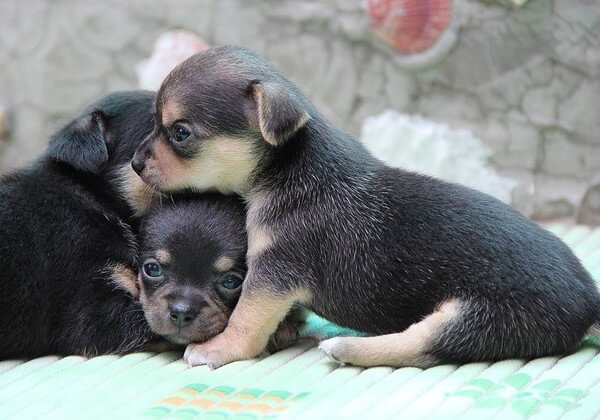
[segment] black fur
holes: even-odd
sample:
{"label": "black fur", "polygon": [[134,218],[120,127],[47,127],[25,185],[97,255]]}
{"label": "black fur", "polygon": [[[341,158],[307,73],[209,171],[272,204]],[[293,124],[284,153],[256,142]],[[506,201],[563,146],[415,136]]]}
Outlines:
{"label": "black fur", "polygon": [[156,337],[150,332],[140,307],[125,291],[120,289],[109,279],[115,264],[136,268],[138,252],[132,208],[120,194],[121,170],[131,158],[135,149],[154,126],[151,110],[155,95],[149,92],[120,92],[106,95],[56,133],[52,138],[47,152],[29,166],[5,175],[0,180],[0,258],[2,265],[0,272],[0,359],[15,357],[32,357],[50,353],[91,355],[144,349]]}
{"label": "black fur", "polygon": [[[174,100],[182,109],[183,118],[191,127],[202,126],[211,127],[209,138],[190,137],[187,145],[169,143],[170,147],[194,150],[198,142],[209,142],[225,136],[243,139],[254,145],[256,169],[238,191],[249,201],[247,227],[261,226],[273,234],[272,245],[252,259],[244,289],[285,293],[301,288],[311,291],[310,308],[336,323],[373,334],[399,333],[434,311],[441,304],[453,298],[459,301],[459,315],[437,332],[427,344],[426,354],[437,362],[463,362],[517,357],[525,358],[564,353],[575,349],[588,329],[599,319],[600,297],[593,280],[567,246],[550,233],[495,198],[462,186],[390,167],[371,156],[357,140],[328,122],[285,76],[259,56],[241,47],[218,47],[195,56],[173,71],[161,88],[158,99],[159,119],[163,103]],[[257,83],[275,87],[277,104],[288,101],[293,109],[300,104],[310,119],[288,138],[280,138],[275,146],[266,147],[251,111],[257,107],[247,89]],[[154,141],[150,137],[135,155],[143,157]],[[274,120],[285,122],[285,131],[294,126],[282,115]],[[197,188],[190,176],[185,187]],[[278,107],[283,113],[290,107]]]}

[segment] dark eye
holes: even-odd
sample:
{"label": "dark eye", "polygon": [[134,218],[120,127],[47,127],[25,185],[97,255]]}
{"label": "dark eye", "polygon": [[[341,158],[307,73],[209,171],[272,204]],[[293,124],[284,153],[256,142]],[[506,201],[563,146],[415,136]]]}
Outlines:
{"label": "dark eye", "polygon": [[153,283],[155,283],[160,280],[163,274],[162,269],[159,263],[154,259],[149,259],[144,262],[143,268],[142,266],[144,277],[149,280]]}
{"label": "dark eye", "polygon": [[236,273],[228,273],[222,278],[220,283],[223,288],[230,290],[234,290],[240,287],[243,281],[243,279],[241,275]]}
{"label": "dark eye", "polygon": [[180,124],[175,124],[173,127],[173,140],[176,142],[182,142],[187,139],[190,135],[190,131],[182,125]]}

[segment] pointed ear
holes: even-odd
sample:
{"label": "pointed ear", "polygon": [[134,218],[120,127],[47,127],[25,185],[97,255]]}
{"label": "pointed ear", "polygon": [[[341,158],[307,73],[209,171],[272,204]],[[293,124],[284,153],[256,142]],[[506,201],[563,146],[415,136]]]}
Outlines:
{"label": "pointed ear", "polygon": [[108,160],[108,151],[106,146],[104,130],[104,118],[101,112],[95,111],[80,116],[67,124],[52,136],[48,150],[49,156],[61,162],[67,163],[76,169],[86,172],[97,174]]}
{"label": "pointed ear", "polygon": [[297,97],[295,93],[275,84],[268,82],[264,83],[254,80],[248,86],[247,91],[254,105],[250,107],[250,113],[254,115],[247,116],[251,125],[259,129],[265,141],[275,146],[282,144],[291,137],[310,120],[310,116],[306,111],[301,99]]}

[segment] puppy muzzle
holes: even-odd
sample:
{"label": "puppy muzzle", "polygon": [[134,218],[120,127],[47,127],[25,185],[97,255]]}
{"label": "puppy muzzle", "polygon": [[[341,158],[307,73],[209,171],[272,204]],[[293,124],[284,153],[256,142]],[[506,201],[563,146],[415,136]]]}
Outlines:
{"label": "puppy muzzle", "polygon": [[152,141],[151,137],[147,137],[143,142],[137,149],[134,154],[131,164],[134,171],[140,176],[144,170],[146,166],[146,161],[152,156],[152,151],[150,146]]}

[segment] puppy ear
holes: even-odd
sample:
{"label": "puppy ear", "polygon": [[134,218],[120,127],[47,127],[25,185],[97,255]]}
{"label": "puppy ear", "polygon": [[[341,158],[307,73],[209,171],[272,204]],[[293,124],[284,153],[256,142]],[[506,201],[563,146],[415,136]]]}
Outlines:
{"label": "puppy ear", "polygon": [[97,111],[82,115],[67,124],[52,136],[50,142],[48,150],[49,156],[58,161],[66,163],[79,170],[91,173],[97,174],[108,160],[108,151],[106,146],[104,130],[104,117],[101,112]]}
{"label": "puppy ear", "polygon": [[255,79],[248,86],[247,91],[253,101],[250,113],[253,114],[248,116],[250,124],[259,129],[265,141],[275,146],[282,144],[291,137],[310,120],[310,116],[305,110],[301,99],[296,96],[294,92],[286,90],[279,86],[269,82],[263,83]]}

